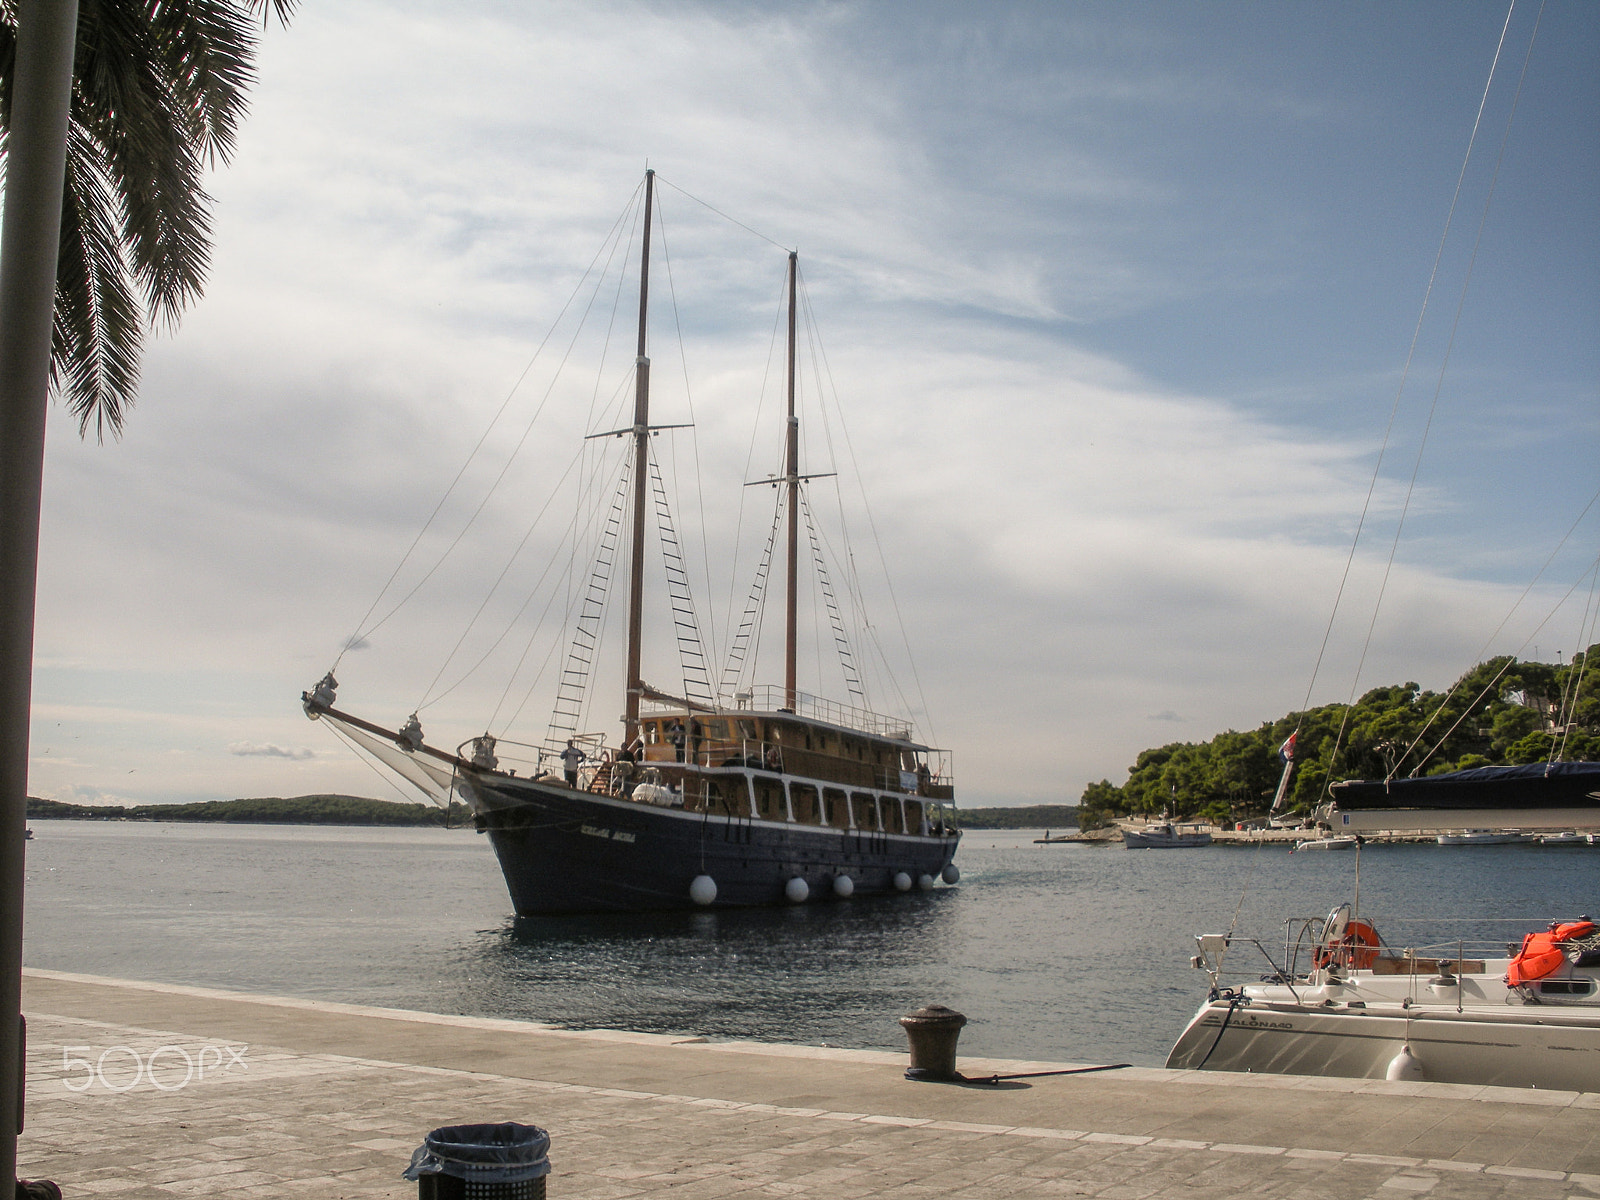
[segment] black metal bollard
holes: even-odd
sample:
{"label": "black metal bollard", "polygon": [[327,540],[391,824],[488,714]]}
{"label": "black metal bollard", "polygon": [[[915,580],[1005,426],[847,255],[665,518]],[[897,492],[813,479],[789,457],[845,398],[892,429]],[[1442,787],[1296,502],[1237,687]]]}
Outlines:
{"label": "black metal bollard", "polygon": [[911,1063],[904,1077],[915,1081],[954,1081],[962,1078],[955,1068],[957,1043],[961,1029],[967,1022],[965,1015],[941,1005],[930,1005],[899,1019],[908,1039]]}

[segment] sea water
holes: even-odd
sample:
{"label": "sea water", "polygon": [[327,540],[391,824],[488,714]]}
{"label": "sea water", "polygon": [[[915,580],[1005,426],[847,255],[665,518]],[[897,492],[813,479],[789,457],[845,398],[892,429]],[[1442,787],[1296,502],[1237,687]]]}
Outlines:
{"label": "sea water", "polygon": [[1128,852],[1116,844],[1035,844],[1036,831],[969,831],[957,856],[962,882],[929,892],[756,910],[515,920],[488,840],[468,830],[38,821],[27,851],[25,963],[38,968],[446,1013],[529,1019],[575,1028],[620,1028],[700,1036],[899,1050],[906,1045],[896,1018],[931,1002],[966,1013],[962,1054],[1157,1066],[1203,997],[1208,979],[1190,966],[1194,934],[1235,930],[1282,950],[1284,918],[1312,918],[1353,897],[1392,943],[1454,938],[1516,940],[1553,919],[1600,911],[1600,848],[1368,846],[1360,852],[1290,854],[1284,845]]}

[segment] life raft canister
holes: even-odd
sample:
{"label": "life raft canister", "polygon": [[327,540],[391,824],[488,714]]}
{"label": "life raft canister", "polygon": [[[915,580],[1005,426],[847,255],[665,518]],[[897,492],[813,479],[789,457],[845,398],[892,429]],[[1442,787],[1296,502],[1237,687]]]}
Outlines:
{"label": "life raft canister", "polygon": [[1507,985],[1514,986],[1546,977],[1561,967],[1566,960],[1566,954],[1560,947],[1560,943],[1586,937],[1595,931],[1596,925],[1591,921],[1575,921],[1557,925],[1553,930],[1525,935],[1519,954],[1510,963],[1506,977]]}

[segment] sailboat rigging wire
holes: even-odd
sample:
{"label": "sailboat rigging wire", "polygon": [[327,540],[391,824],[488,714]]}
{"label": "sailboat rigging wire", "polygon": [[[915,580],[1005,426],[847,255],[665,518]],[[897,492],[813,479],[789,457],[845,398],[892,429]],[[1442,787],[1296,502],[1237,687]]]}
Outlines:
{"label": "sailboat rigging wire", "polygon": [[[827,539],[815,518],[807,494],[803,491],[801,495],[801,506],[812,550],[816,581],[820,589],[829,617],[846,689],[864,709],[872,708],[855,662],[850,640],[827,566]],[[817,640],[819,664],[818,677],[820,677],[820,635]]]}
{"label": "sailboat rigging wire", "polygon": [[[1229,926],[1223,947],[1217,958],[1217,969],[1219,977],[1227,954],[1228,945],[1234,935],[1250,885],[1258,863],[1253,861],[1242,885],[1240,897]],[[1268,844],[1264,841],[1259,841],[1252,848],[1260,851]]]}
{"label": "sailboat rigging wire", "polygon": [[[465,533],[465,528],[439,560],[391,611],[373,625],[367,624],[453,493],[558,328],[563,318],[581,293],[608,245],[612,246],[629,213],[637,203],[643,188],[642,182],[617,218],[543,338],[501,403],[494,416],[466,458],[390,576],[356,626],[356,632],[344,643],[331,669],[336,671],[345,653],[379,628],[403,606],[432,575]],[[534,418],[542,411],[545,403],[542,399]]]}
{"label": "sailboat rigging wire", "polygon": [[[1568,741],[1574,724],[1575,709],[1583,681],[1592,664],[1589,649],[1594,645],[1595,619],[1600,618],[1600,609],[1595,605],[1597,585],[1600,585],[1600,561],[1597,561],[1591,584],[1589,600],[1586,606],[1585,619],[1580,625],[1580,642],[1582,646],[1583,666],[1574,674],[1569,668],[1566,692],[1563,696],[1560,714],[1562,733],[1560,745],[1560,757],[1564,757]],[[1551,755],[1556,755],[1555,739],[1552,738]]]}
{"label": "sailboat rigging wire", "polygon": [[349,748],[358,760],[378,777],[400,798],[399,802],[408,804],[415,803],[410,794],[400,789],[392,776],[384,774],[373,761],[349,735],[333,721],[327,721],[325,726]]}
{"label": "sailboat rigging wire", "polygon": [[[819,332],[816,337],[820,367],[817,384],[820,395],[832,394],[842,436],[854,473],[863,508],[901,637],[903,650],[911,673],[925,730],[925,740],[931,744],[937,744],[930,713],[898,600],[873,512],[865,490],[864,478],[837,392]],[[801,305],[807,316],[808,328],[814,331],[818,328],[803,273],[800,277]],[[889,681],[899,699],[902,708],[909,712],[911,708],[898,684],[898,680],[890,673]]]}
{"label": "sailboat rigging wire", "polygon": [[775,504],[767,538],[760,554],[743,615],[733,634],[724,664],[720,689],[725,701],[736,700],[746,667],[757,660],[766,594],[766,586],[782,520],[782,497],[774,492]]}
{"label": "sailboat rigging wire", "polygon": [[[884,692],[893,694],[898,710],[908,714],[915,710],[905,695],[869,615],[866,589],[860,576],[839,474],[834,472],[832,486],[842,544],[840,551],[827,546],[831,558],[842,567],[845,592],[851,603],[851,613],[857,633],[856,644],[874,649]],[[821,342],[818,323],[810,309],[810,297],[807,291],[804,295],[807,317],[808,346],[817,387],[818,403],[830,464],[838,461],[828,403],[829,388],[833,391],[832,412],[839,420],[841,436],[848,446],[848,431]],[[874,690],[862,673],[866,663],[854,660],[846,673],[853,671],[863,707],[873,709],[872,697]]]}
{"label": "sailboat rigging wire", "polygon": [[[1483,661],[1489,649],[1515,613],[1534,588],[1581,523],[1600,498],[1600,490],[1597,490],[1547,557],[1537,573],[1530,581],[1499,623],[1483,644],[1476,657],[1478,661]],[[1398,771],[1398,767],[1419,743],[1444,705],[1455,693],[1459,680],[1445,696],[1436,710],[1402,754],[1397,758],[1395,768],[1388,776],[1391,780]],[[1539,623],[1518,648],[1518,656],[1550,620],[1576,588],[1581,576]],[[1449,736],[1460,723],[1459,719],[1439,740],[1434,747],[1412,771],[1413,775]],[[1467,713],[1478,703],[1474,700],[1472,705],[1468,706]]]}
{"label": "sailboat rigging wire", "polygon": [[[533,416],[524,428],[522,435],[469,519],[449,546],[430,570],[407,595],[407,600],[420,588],[454,550],[482,513],[502,482],[527,441],[546,403],[553,392],[598,295],[598,287],[589,302],[568,346]],[[521,541],[486,594],[477,611],[428,686],[417,709],[439,698],[431,693],[503,581],[533,533],[538,521],[536,517],[534,524],[528,527]],[[541,516],[554,498],[556,488],[552,490],[540,512]],[[562,476],[562,482],[571,469],[569,464],[569,471]]]}
{"label": "sailboat rigging wire", "polygon": [[[1517,1],[1511,0],[1499,37],[1456,184],[1418,318],[1416,322],[1383,442],[1383,449],[1387,448],[1395,416],[1405,389],[1425,318],[1468,169]],[[1328,762],[1328,769],[1322,786],[1328,795],[1334,775],[1334,767],[1348,727],[1349,716],[1354,704],[1362,670],[1369,651],[1409,508],[1442,386],[1444,370],[1448,363],[1449,352],[1448,348],[1414,461],[1412,472],[1366,635],[1353,677],[1349,698]],[[1452,347],[1471,273],[1470,263],[1449,338]],[[1494,189],[1492,179],[1471,257],[1474,261]],[[1366,499],[1369,505],[1378,481],[1383,454],[1381,450]],[[1350,553],[1352,561],[1367,511],[1365,506]],[[1512,113],[1508,114],[1506,136],[1509,135],[1510,119],[1516,109],[1513,104]],[[1334,614],[1330,615],[1329,634],[1337,611],[1337,599]],[[1309,706],[1310,687],[1302,711]],[[1500,163],[1498,159],[1494,170],[1497,178]],[[1342,580],[1339,593],[1342,597],[1344,584]],[[1501,160],[1504,153],[1504,138],[1501,149]],[[1532,40],[1530,36],[1529,51],[1531,56]],[[1319,650],[1318,666],[1323,655]],[[1324,648],[1329,637],[1325,633]],[[1347,562],[1346,577],[1350,568]],[[1524,75],[1527,63],[1525,58]]]}
{"label": "sailboat rigging wire", "polygon": [[[570,736],[580,732],[594,667],[604,650],[610,594],[611,572],[616,569],[622,534],[622,519],[636,464],[631,448],[620,455],[620,462],[610,477],[614,481],[610,490],[592,489],[593,503],[586,512],[581,505],[574,511],[573,528],[587,530],[584,542],[593,546],[583,586],[574,591],[579,538],[575,533],[565,576],[570,591],[560,628],[571,630],[546,736],[547,744],[558,745],[563,732]],[[602,478],[603,452],[598,455],[594,475],[596,483]],[[532,695],[532,684],[511,720],[516,720]],[[567,718],[571,725],[561,725],[561,718]]]}
{"label": "sailboat rigging wire", "polygon": [[[1473,710],[1478,702],[1509,668],[1517,659],[1518,655],[1526,648],[1539,633],[1577,588],[1578,584],[1582,582],[1583,577],[1589,575],[1596,566],[1600,566],[1600,559],[1597,559],[1595,564],[1588,566],[1580,576],[1568,589],[1547,614],[1527,636],[1518,648],[1516,655],[1508,656],[1507,661],[1496,674],[1494,678],[1479,693],[1447,731],[1431,751],[1419,761],[1418,766],[1410,773],[1414,776],[1443,742],[1453,733]],[[1417,744],[1413,741],[1412,746],[1407,748],[1406,754]],[[1396,773],[1392,771],[1387,778],[1392,779]],[[1396,762],[1403,761],[1404,754]],[[1420,733],[1417,740],[1420,740]]]}
{"label": "sailboat rigging wire", "polygon": [[[610,313],[595,370],[594,386],[591,392],[588,413],[586,417],[586,429],[611,428],[616,422],[596,419],[596,412],[600,405],[600,388],[622,306],[623,287],[627,279],[627,263],[631,260],[634,242],[634,227],[630,225],[630,233],[622,269],[618,270]],[[621,375],[611,397],[612,406],[620,407],[626,389],[633,379],[633,368]]]}
{"label": "sailboat rigging wire", "polygon": [[652,453],[649,459],[649,483],[657,520],[657,536],[682,677],[682,695],[689,700],[705,703],[714,703],[714,690],[710,681],[706,653],[699,626],[699,620],[682,554],[682,548],[674,524],[659,457]]}
{"label": "sailboat rigging wire", "polygon": [[[743,475],[748,480],[752,472],[756,446],[760,430],[760,417],[766,400],[786,305],[787,280],[786,275],[774,310],[774,320],[769,342],[769,349],[763,373],[762,382],[753,416]],[[730,569],[725,627],[733,630],[733,612],[737,594],[736,583],[741,578],[739,564],[739,549],[743,541],[742,533],[747,505],[746,496],[749,490],[748,485],[740,493],[733,544],[734,548]],[[752,585],[752,594],[761,584],[766,568],[758,565],[756,578]],[[725,662],[731,665],[734,657],[734,643],[730,642]],[[774,544],[770,539],[776,536],[773,531],[762,554],[770,555]],[[736,641],[738,636],[736,632],[730,635]],[[725,665],[724,673],[725,679],[728,669]]]}
{"label": "sailboat rigging wire", "polygon": [[[508,621],[501,632],[475,663],[453,683],[426,702],[430,705],[446,697],[481,668],[510,634],[539,593],[554,568],[562,561],[564,548],[571,544],[574,548],[566,554],[569,571],[575,552],[579,513],[575,516],[561,542],[549,557],[544,570],[529,591],[522,604]],[[500,713],[526,662],[529,653],[558,597],[557,591],[552,589],[538,618],[533,624],[519,656],[508,676],[494,710],[486,724],[488,730],[496,729]],[[561,647],[559,641],[553,641],[530,687],[530,693],[542,679],[551,659]],[[571,474],[583,456],[581,449],[562,476],[562,482]],[[570,609],[575,600],[569,592],[566,617],[570,618]],[[521,705],[507,723],[507,728],[521,714]],[[542,509],[540,516],[535,518],[535,526],[544,514]],[[554,499],[554,490],[546,506]]]}
{"label": "sailboat rigging wire", "polygon": [[785,252],[790,253],[793,248],[785,246],[768,236],[756,230],[666,179],[657,173],[656,178],[657,182],[671,188],[725,220]]}
{"label": "sailboat rigging wire", "polygon": [[[708,601],[706,608],[708,659],[718,658],[714,605],[710,603],[711,591],[711,577],[709,553],[709,536],[706,524],[707,507],[704,492],[704,473],[701,468],[698,439],[695,433],[696,419],[680,311],[677,301],[671,259],[667,241],[664,209],[658,199],[656,207],[656,220],[660,235],[660,244],[667,281],[669,301],[673,316],[679,359],[684,381],[685,399],[689,422],[700,530],[701,567]],[[669,441],[674,487],[679,495],[675,441]]]}
{"label": "sailboat rigging wire", "polygon": [[433,690],[475,625],[544,517],[559,491],[578,464],[580,456],[575,455],[526,529],[516,549],[429,686],[425,694],[426,698],[417,708],[419,712],[449,695],[475,673],[492,656],[526,611],[559,559],[560,546],[548,559],[543,570],[520,606],[482,655],[449,686],[437,692]]}
{"label": "sailboat rigging wire", "polygon": [[[819,543],[822,537],[810,505],[808,493],[802,492],[801,501],[812,543],[816,575],[813,587],[814,596],[819,590],[828,613],[846,689],[864,709],[873,709],[854,663],[842,617]],[[817,406],[828,462],[835,465],[838,461],[824,388],[819,349],[819,338],[816,322],[807,311],[806,337],[817,397]],[[849,526],[837,480],[837,472],[832,472],[833,488],[837,506],[840,534],[848,555],[850,541]],[[822,640],[820,630],[815,633],[818,675],[821,679]]]}

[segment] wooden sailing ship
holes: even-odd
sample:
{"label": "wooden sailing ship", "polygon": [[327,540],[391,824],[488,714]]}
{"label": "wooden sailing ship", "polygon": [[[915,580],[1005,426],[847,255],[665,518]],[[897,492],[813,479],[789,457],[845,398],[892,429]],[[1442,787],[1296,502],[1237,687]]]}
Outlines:
{"label": "wooden sailing ship", "polygon": [[452,751],[428,744],[415,717],[398,731],[339,709],[333,672],[301,698],[308,716],[332,723],[350,741],[435,797],[461,796],[494,845],[517,915],[788,903],[929,888],[959,879],[952,859],[959,842],[947,755],[915,740],[909,722],[809,695],[797,683],[798,534],[802,489],[795,390],[797,256],[788,261],[787,426],[784,476],[766,481],[784,489],[787,528],[784,683],[739,693],[728,703],[693,699],[652,688],[643,678],[646,486],[651,425],[647,325],[654,172],[646,172],[632,425],[592,436],[632,437],[624,713],[618,742],[601,735],[575,735],[564,767],[555,769],[557,750],[551,746],[520,776],[497,739],[484,734]]}

